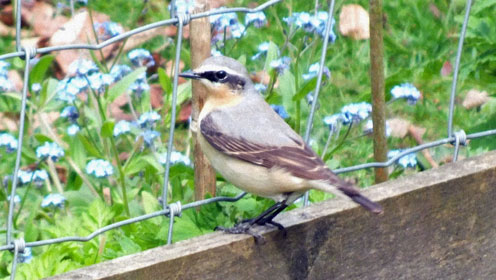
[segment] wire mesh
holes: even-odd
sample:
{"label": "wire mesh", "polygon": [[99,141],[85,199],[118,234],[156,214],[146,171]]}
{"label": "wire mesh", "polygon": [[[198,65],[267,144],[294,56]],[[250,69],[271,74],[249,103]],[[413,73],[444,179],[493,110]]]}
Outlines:
{"label": "wire mesh", "polygon": [[[20,20],[22,1],[18,0],[16,4],[16,52],[0,55],[0,60],[18,57],[25,60],[24,82],[22,92],[18,146],[11,192],[11,198],[15,196],[23,144],[27,96],[30,68],[30,61],[35,55],[74,49],[98,50],[142,32],[163,26],[176,24],[178,26],[173,83],[170,131],[167,146],[167,154],[164,181],[162,188],[162,210],[114,223],[99,229],[86,236],[69,236],[31,242],[25,242],[22,238],[14,240],[13,231],[14,198],[10,200],[7,221],[6,244],[0,247],[0,251],[11,250],[14,255],[11,273],[11,279],[15,278],[18,254],[23,252],[25,248],[50,245],[65,242],[86,242],[110,230],[159,216],[170,216],[167,244],[171,244],[174,222],[174,216],[178,216],[184,210],[215,202],[233,202],[242,198],[247,193],[242,193],[234,197],[215,197],[181,205],[180,202],[168,203],[167,198],[171,160],[171,155],[174,135],[175,111],[177,99],[179,63],[180,59],[183,29],[190,20],[219,14],[236,12],[247,13],[259,12],[283,0],[274,0],[268,1],[252,9],[243,7],[215,10],[191,15],[177,12],[171,10],[171,19],[160,21],[131,30],[97,44],[76,44],[46,47],[37,49],[33,48],[25,48],[21,45]],[[406,149],[385,162],[374,162],[333,170],[337,173],[349,172],[367,168],[380,167],[388,167],[405,155],[445,144],[453,144],[454,148],[453,162],[457,160],[460,146],[466,145],[468,139],[473,139],[492,135],[496,135],[496,129],[474,133],[466,135],[464,131],[453,132],[453,119],[457,81],[465,34],[470,14],[471,0],[467,0],[464,21],[460,34],[450,100],[448,122],[448,136],[442,139]],[[321,86],[323,70],[329,37],[332,24],[335,1],[330,2],[316,86],[313,95],[313,100],[306,127],[304,138],[307,143],[311,133],[314,114],[317,108],[317,100]],[[308,193],[304,200],[306,206],[308,203]]]}

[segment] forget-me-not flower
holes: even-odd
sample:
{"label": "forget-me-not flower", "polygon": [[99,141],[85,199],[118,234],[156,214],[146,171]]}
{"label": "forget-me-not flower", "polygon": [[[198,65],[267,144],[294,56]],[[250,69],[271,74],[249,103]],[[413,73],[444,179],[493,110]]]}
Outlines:
{"label": "forget-me-not flower", "polygon": [[281,57],[281,58],[274,60],[269,64],[270,67],[276,69],[276,71],[280,74],[282,74],[285,70],[289,68],[289,63],[290,65],[291,59],[288,57]]}
{"label": "forget-me-not flower", "polygon": [[114,137],[117,137],[123,134],[128,133],[131,131],[131,123],[125,120],[120,120],[120,121],[116,123],[114,127],[113,132]]}
{"label": "forget-me-not flower", "polygon": [[413,84],[409,83],[405,83],[395,86],[391,89],[391,93],[393,97],[393,99],[399,99],[403,98],[406,99],[408,104],[411,105],[415,105],[418,100],[421,96],[420,92]]}
{"label": "forget-me-not flower", "polygon": [[281,118],[285,119],[289,118],[289,115],[285,109],[282,105],[278,105],[272,104],[270,106]]}
{"label": "forget-me-not flower", "polygon": [[68,72],[72,75],[82,76],[89,75],[95,72],[99,71],[98,67],[93,61],[85,59],[79,59],[74,61],[70,64]]}
{"label": "forget-me-not flower", "polygon": [[[322,37],[325,35],[325,28],[327,21],[328,17],[328,13],[325,11],[320,11],[315,14],[310,14],[306,12],[297,12],[293,13],[290,17],[282,18],[288,24],[294,24],[298,28],[303,28],[307,32],[315,32]],[[336,36],[333,30],[335,22],[333,18],[331,24],[331,29],[329,33],[329,40],[332,44],[336,40]]]}
{"label": "forget-me-not flower", "polygon": [[[184,13],[184,14],[188,14],[192,13],[194,9],[196,4],[194,0],[176,0],[175,3],[175,12],[179,14]],[[169,11],[172,9],[171,4],[169,4],[168,7]]]}
{"label": "forget-me-not flower", "polygon": [[62,111],[60,114],[60,117],[66,118],[70,121],[73,122],[77,120],[79,116],[79,113],[76,107],[74,106],[66,106]]}
{"label": "forget-me-not flower", "polygon": [[0,133],[0,149],[1,147],[5,147],[5,148],[8,153],[12,152],[16,150],[18,146],[18,142],[16,138],[13,136],[7,133]]}
{"label": "forget-me-not flower", "polygon": [[146,130],[142,132],[138,137],[143,137],[143,139],[145,143],[147,146],[151,146],[153,144],[154,140],[160,136],[160,132],[153,130]]}
{"label": "forget-me-not flower", "polygon": [[[172,151],[171,154],[171,163],[172,165],[177,164],[183,164],[187,166],[191,166],[191,160],[186,156],[181,153],[176,151]],[[159,154],[158,160],[160,164],[165,165],[167,161],[167,154],[166,152],[164,153]]]}
{"label": "forget-me-not flower", "polygon": [[144,128],[153,126],[153,124],[161,119],[161,117],[158,113],[154,111],[150,111],[142,114],[137,121],[140,127]]}
{"label": "forget-me-not flower", "polygon": [[[411,153],[400,157],[396,162],[404,168],[411,167],[414,168],[417,164],[417,160],[416,153]],[[396,156],[402,152],[402,150],[390,150],[387,155],[389,159],[390,159]]]}
{"label": "forget-me-not flower", "polygon": [[267,53],[268,49],[269,49],[270,43],[268,42],[264,42],[260,44],[257,49],[258,49],[258,53],[256,53],[253,57],[252,55],[252,60],[254,60],[261,56],[263,54]]}
{"label": "forget-me-not flower", "polygon": [[[311,65],[310,65],[308,73],[302,75],[304,80],[307,80],[317,77],[320,66],[320,63],[318,62]],[[324,65],[323,70],[323,74],[328,78],[330,78],[330,72],[329,68]]]}
{"label": "forget-me-not flower", "polygon": [[32,255],[32,251],[30,247],[25,247],[23,252],[18,254],[17,259],[19,263],[29,263],[31,262],[33,257]]}
{"label": "forget-me-not flower", "polygon": [[150,67],[154,66],[155,62],[151,54],[148,50],[140,48],[136,49],[132,49],[128,54],[128,57],[134,66],[139,67],[143,66]]}
{"label": "forget-me-not flower", "polygon": [[260,11],[261,12],[251,13],[247,13],[245,16],[245,25],[253,24],[255,27],[259,28],[264,26],[267,22],[264,12]]}
{"label": "forget-me-not flower", "polygon": [[108,161],[101,159],[93,159],[87,163],[85,170],[87,174],[92,175],[98,178],[104,178],[109,176],[113,174],[114,170],[112,166]]}
{"label": "forget-me-not flower", "polygon": [[369,116],[372,111],[372,105],[366,102],[362,102],[360,103],[354,103],[346,105],[341,109],[341,113],[343,117],[343,124],[348,124],[352,122],[358,122],[365,119]]}
{"label": "forget-me-not flower", "polygon": [[124,32],[123,28],[117,23],[110,21],[106,21],[101,23],[97,22],[94,23],[94,28],[98,37],[99,40],[107,40],[120,34]]}
{"label": "forget-me-not flower", "polygon": [[36,94],[37,94],[41,91],[42,87],[40,83],[33,83],[31,87],[31,91]]}
{"label": "forget-me-not flower", "polygon": [[116,82],[120,80],[125,76],[131,72],[132,70],[129,66],[125,65],[114,65],[110,71],[109,75],[113,78],[113,82]]}
{"label": "forget-me-not flower", "polygon": [[71,124],[67,129],[67,133],[69,136],[73,136],[77,134],[80,130],[80,127],[76,124]]}
{"label": "forget-me-not flower", "polygon": [[53,142],[46,142],[41,146],[39,146],[36,150],[36,154],[39,159],[44,159],[49,158],[54,162],[58,160],[59,158],[64,156],[64,150],[57,144]]}
{"label": "forget-me-not flower", "polygon": [[49,194],[45,196],[41,203],[41,206],[42,208],[51,207],[63,208],[65,203],[66,199],[62,194],[56,193],[54,194]]}
{"label": "forget-me-not flower", "polygon": [[341,113],[337,113],[329,116],[324,117],[323,121],[329,128],[332,132],[334,132],[338,131],[343,121],[343,117]]}
{"label": "forget-me-not flower", "polygon": [[[20,203],[21,201],[21,200],[20,196],[16,194],[14,197],[14,205],[16,205]],[[10,201],[11,197],[11,195],[8,195],[7,200]]]}
{"label": "forget-me-not flower", "polygon": [[[364,133],[367,134],[371,134],[373,131],[373,122],[370,118],[365,124],[363,130]],[[386,135],[388,138],[391,134],[391,127],[389,125],[388,121],[386,121]]]}

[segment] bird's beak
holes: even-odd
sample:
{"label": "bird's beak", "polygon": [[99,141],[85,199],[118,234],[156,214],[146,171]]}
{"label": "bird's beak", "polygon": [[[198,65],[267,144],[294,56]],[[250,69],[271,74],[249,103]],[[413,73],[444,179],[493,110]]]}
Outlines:
{"label": "bird's beak", "polygon": [[180,73],[179,76],[184,78],[195,79],[200,79],[201,77],[200,75],[192,71],[188,71],[186,72]]}

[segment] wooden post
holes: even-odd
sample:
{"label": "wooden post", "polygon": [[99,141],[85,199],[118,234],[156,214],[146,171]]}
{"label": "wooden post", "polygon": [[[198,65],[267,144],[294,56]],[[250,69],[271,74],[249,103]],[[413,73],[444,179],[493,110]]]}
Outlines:
{"label": "wooden post", "polygon": [[[387,144],[385,124],[386,120],[386,114],[384,76],[384,67],[383,62],[384,58],[383,43],[383,31],[382,0],[369,0],[370,24],[370,58],[371,66],[370,71],[371,81],[372,103],[373,136],[374,142],[374,159],[378,162],[383,162],[387,161]],[[375,183],[385,182],[388,178],[387,168],[375,168]]]}
{"label": "wooden post", "polygon": [[[197,132],[193,132],[194,152],[195,176],[195,200],[203,200],[208,192],[215,197],[216,185],[216,175],[208,160],[201,150],[200,146],[196,138],[196,133],[200,133],[197,128]],[[207,58],[211,55],[211,34],[209,18],[206,17],[198,19],[192,20],[190,24],[191,63],[193,69],[197,67]],[[198,117],[204,102],[205,93],[206,89],[197,81],[192,80],[192,120],[194,124],[197,124]],[[194,13],[203,12],[209,10],[208,0],[196,0],[197,6]]]}

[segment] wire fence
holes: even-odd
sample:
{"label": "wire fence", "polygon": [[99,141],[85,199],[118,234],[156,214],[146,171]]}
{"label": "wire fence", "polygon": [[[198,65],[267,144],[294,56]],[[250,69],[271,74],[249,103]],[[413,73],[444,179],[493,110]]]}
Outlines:
{"label": "wire fence", "polygon": [[[71,236],[31,242],[25,242],[22,238],[14,239],[13,230],[14,199],[10,199],[7,221],[6,244],[0,247],[0,251],[11,250],[14,255],[11,272],[11,279],[15,278],[18,255],[27,248],[73,241],[80,242],[86,242],[110,230],[159,216],[169,216],[169,227],[167,243],[171,244],[174,222],[173,216],[180,216],[183,210],[188,209],[215,202],[234,202],[245,196],[245,192],[235,197],[218,197],[197,201],[184,205],[179,202],[167,203],[167,197],[172,147],[174,137],[175,111],[177,98],[179,65],[182,41],[183,28],[193,19],[201,18],[219,14],[236,12],[247,13],[255,13],[263,10],[282,1],[283,0],[272,0],[252,9],[243,7],[214,10],[190,15],[190,14],[171,12],[171,18],[134,29],[97,44],[78,44],[46,47],[42,48],[23,47],[21,43],[20,22],[21,17],[22,1],[18,0],[16,4],[16,52],[0,55],[0,60],[18,57],[25,60],[24,82],[22,90],[22,95],[18,141],[18,146],[10,198],[15,197],[22,151],[28,87],[30,68],[30,61],[38,54],[45,54],[57,51],[76,49],[99,50],[114,43],[124,40],[132,36],[152,29],[169,25],[177,25],[177,39],[175,57],[170,127],[170,132],[167,145],[167,157],[164,180],[162,188],[162,210],[149,214],[136,217],[115,223],[99,229],[86,236]],[[406,149],[385,162],[374,162],[333,170],[337,173],[349,172],[372,167],[388,167],[405,155],[445,144],[452,144],[454,148],[453,162],[457,160],[460,147],[467,144],[467,140],[496,134],[496,129],[471,134],[467,134],[462,130],[453,133],[453,119],[457,81],[464,39],[471,8],[472,0],[467,0],[465,16],[460,34],[451,91],[448,121],[448,134],[446,138]],[[327,48],[333,17],[335,2],[334,0],[329,5],[328,15],[325,32],[316,86],[313,95],[313,101],[318,99],[321,86]],[[309,142],[314,114],[317,108],[317,101],[312,103],[304,136],[305,141]],[[308,195],[305,195],[304,205],[308,205]]]}

